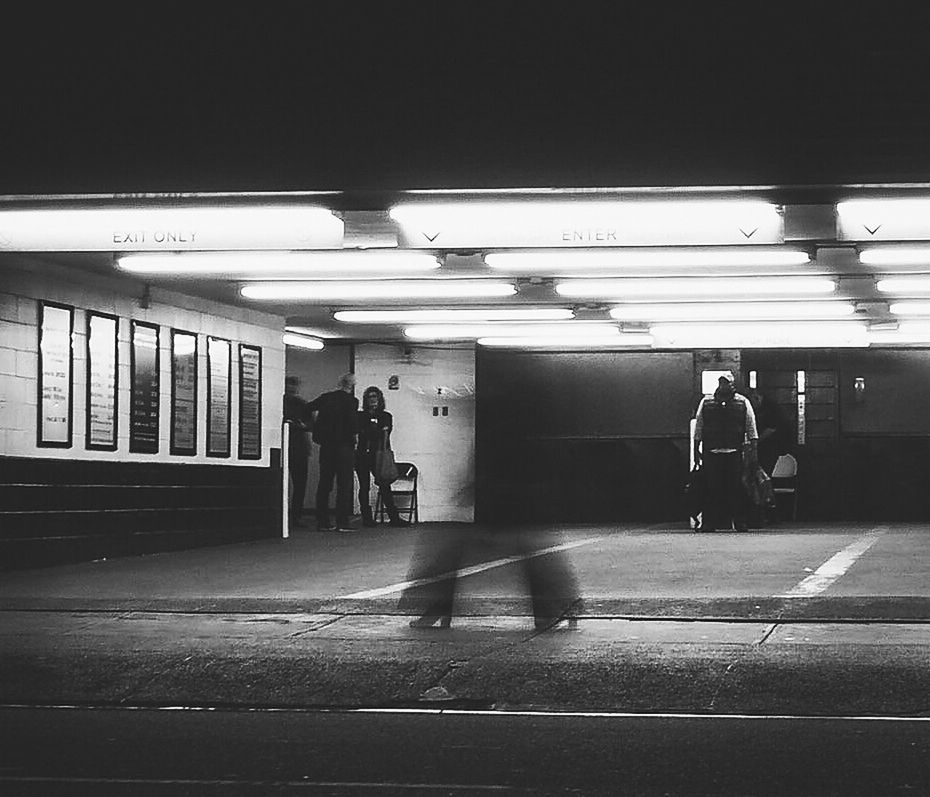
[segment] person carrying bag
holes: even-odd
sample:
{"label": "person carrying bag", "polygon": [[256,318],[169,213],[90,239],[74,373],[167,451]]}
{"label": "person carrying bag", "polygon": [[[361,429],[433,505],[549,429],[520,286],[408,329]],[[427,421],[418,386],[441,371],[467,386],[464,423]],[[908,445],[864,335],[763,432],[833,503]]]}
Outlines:
{"label": "person carrying bag", "polygon": [[393,417],[385,408],[384,393],[375,385],[364,390],[361,409],[357,412],[357,426],[356,473],[359,484],[358,495],[364,526],[370,527],[376,525],[373,515],[370,495],[372,478],[379,489],[392,526],[408,526],[409,522],[400,518],[390,485],[399,477],[390,443],[390,434],[393,428]]}

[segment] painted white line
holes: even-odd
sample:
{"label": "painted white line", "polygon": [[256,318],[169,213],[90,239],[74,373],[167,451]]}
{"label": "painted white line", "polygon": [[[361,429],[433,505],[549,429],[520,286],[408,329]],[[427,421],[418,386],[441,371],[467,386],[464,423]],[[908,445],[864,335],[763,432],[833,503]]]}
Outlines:
{"label": "painted white line", "polygon": [[177,779],[85,777],[55,776],[14,776],[0,775],[0,783],[62,784],[156,786],[220,786],[278,788],[285,787],[289,789],[297,788],[349,790],[376,790],[380,792],[389,789],[397,791],[425,791],[432,793],[447,791],[498,792],[511,792],[512,788],[508,786],[464,784],[378,782],[283,780]]}
{"label": "painted white line", "polygon": [[551,553],[568,550],[601,541],[605,538],[603,535],[548,547],[517,556],[509,557],[486,562],[454,571],[450,571],[426,578],[400,582],[383,587],[344,595],[340,599],[365,599],[379,597],[401,592],[408,588],[433,583],[451,578],[460,578]]}
{"label": "painted white line", "polygon": [[584,711],[477,709],[458,709],[438,707],[380,708],[257,707],[151,706],[119,705],[66,705],[0,704],[0,710],[31,710],[141,712],[160,712],[164,711],[247,714],[347,714],[478,716],[502,719],[517,717],[545,717],[586,719],[590,718],[619,719],[693,720],[822,721],[930,723],[930,716],[884,715],[819,715],[661,712]]}
{"label": "painted white line", "polygon": [[801,581],[788,591],[774,596],[779,598],[812,597],[822,593],[849,570],[852,565],[873,545],[886,533],[887,528],[878,528],[860,538],[833,556],[825,562],[813,573]]}

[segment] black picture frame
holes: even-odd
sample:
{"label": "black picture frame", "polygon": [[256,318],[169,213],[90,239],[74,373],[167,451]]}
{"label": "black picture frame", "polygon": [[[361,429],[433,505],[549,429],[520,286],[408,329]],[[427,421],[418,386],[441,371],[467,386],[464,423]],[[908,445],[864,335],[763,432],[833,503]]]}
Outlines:
{"label": "black picture frame", "polygon": [[[86,376],[85,449],[90,450],[114,451],[118,449],[119,344],[119,336],[120,320],[118,316],[89,310],[86,314]],[[94,384],[96,351],[92,344],[92,336],[95,319],[111,322],[113,327],[111,354],[109,358],[112,369],[112,415],[103,422],[94,414]],[[100,442],[96,431],[101,425],[108,426],[109,442]]]}
{"label": "black picture frame", "polygon": [[[262,457],[262,385],[263,379],[261,347],[239,343],[239,386],[238,455],[239,460],[256,460]],[[247,359],[255,354],[256,365],[254,369],[257,375],[253,376],[247,367]]]}
{"label": "black picture frame", "polygon": [[[197,334],[183,330],[171,328],[171,392],[170,437],[169,451],[171,455],[190,456],[196,455],[198,447],[198,437],[199,339]],[[185,346],[179,347],[179,340],[191,339],[193,343],[193,351],[187,351]],[[193,393],[188,399],[182,395],[187,390]],[[182,357],[189,357],[190,361],[186,366]]]}
{"label": "black picture frame", "polygon": [[[229,458],[231,454],[231,408],[232,346],[230,340],[211,336],[207,336],[207,429],[206,452],[207,457]],[[217,354],[225,348],[225,370],[222,363],[217,361]]]}
{"label": "black picture frame", "polygon": [[[159,452],[160,392],[160,327],[156,324],[136,320],[132,320],[130,342],[130,421],[129,452],[154,454]],[[143,332],[154,333],[154,355],[150,354],[153,348],[148,341],[144,341]]]}
{"label": "black picture frame", "polygon": [[[73,441],[73,388],[74,366],[73,336],[74,328],[74,306],[48,301],[38,300],[37,344],[38,362],[37,397],[37,448],[71,448]],[[47,311],[59,311],[68,313],[67,337],[65,342],[63,328],[55,329],[50,320],[53,315]],[[63,351],[67,346],[67,369],[63,370],[62,353],[56,357],[47,355],[47,348],[54,352],[56,346]],[[49,369],[56,360],[58,367],[53,371]],[[66,412],[66,420],[61,414],[62,410]]]}

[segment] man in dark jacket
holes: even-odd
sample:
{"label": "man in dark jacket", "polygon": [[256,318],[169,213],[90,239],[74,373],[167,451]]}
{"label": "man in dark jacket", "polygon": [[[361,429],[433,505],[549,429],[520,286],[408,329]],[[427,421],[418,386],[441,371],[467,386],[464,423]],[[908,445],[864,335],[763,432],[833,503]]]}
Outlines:
{"label": "man in dark jacket", "polygon": [[755,459],[755,447],[758,436],[753,408],[748,400],[736,393],[732,381],[725,377],[720,377],[713,398],[703,397],[697,409],[694,442],[694,463],[702,463],[706,473],[707,496],[701,527],[701,531],[715,531],[718,527],[728,530],[745,531],[747,527],[747,501],[742,488],[743,446],[746,441],[752,446],[751,454]]}
{"label": "man in dark jacket", "polygon": [[[355,375],[348,373],[339,378],[337,390],[322,394],[308,404],[309,411],[314,414],[313,431],[313,441],[320,446],[319,461],[320,470],[316,499],[316,509],[319,531],[352,531],[349,521],[353,506],[354,472],[354,451],[356,440],[356,414],[358,407],[358,399],[354,397]],[[330,525],[329,498],[335,478],[336,485],[335,526]]]}

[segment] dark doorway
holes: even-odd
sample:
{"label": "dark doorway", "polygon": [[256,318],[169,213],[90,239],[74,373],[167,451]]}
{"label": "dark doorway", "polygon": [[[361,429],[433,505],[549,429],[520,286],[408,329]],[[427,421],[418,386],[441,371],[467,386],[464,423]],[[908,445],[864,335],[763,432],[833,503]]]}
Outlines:
{"label": "dark doorway", "polygon": [[693,358],[691,352],[538,352],[489,350],[479,347],[476,366],[476,519],[484,523],[653,521],[686,520],[681,498],[688,467],[688,426],[692,412]]}

